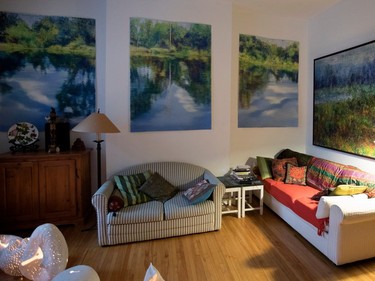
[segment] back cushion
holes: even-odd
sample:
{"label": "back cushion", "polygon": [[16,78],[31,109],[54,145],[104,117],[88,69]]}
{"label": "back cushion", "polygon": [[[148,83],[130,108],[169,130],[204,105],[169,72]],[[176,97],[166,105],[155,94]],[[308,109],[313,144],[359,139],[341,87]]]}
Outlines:
{"label": "back cushion", "polygon": [[362,186],[366,186],[370,187],[375,188],[375,175],[367,173],[361,170],[354,167],[350,167],[346,166],[341,171],[339,175],[338,182],[338,184],[344,184]]}
{"label": "back cushion", "polygon": [[341,170],[345,167],[344,165],[323,159],[313,157],[310,162],[307,172],[307,185],[308,185],[321,190],[324,189],[337,186],[337,185]]}
{"label": "back cushion", "polygon": [[296,158],[298,163],[298,166],[307,166],[310,161],[313,157],[313,156],[306,154],[298,152],[289,149],[285,149],[281,151],[274,157],[278,159],[291,158]]}

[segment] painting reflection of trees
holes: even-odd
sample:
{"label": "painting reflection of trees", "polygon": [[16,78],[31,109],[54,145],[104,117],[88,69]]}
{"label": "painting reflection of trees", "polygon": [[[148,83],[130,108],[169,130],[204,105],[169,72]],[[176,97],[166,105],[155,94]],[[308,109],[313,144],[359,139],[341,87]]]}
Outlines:
{"label": "painting reflection of trees", "polygon": [[190,130],[211,129],[211,29],[209,25],[190,23],[180,23],[140,18],[130,18],[130,42],[131,114],[131,132],[154,131]]}
{"label": "painting reflection of trees", "polygon": [[55,108],[58,116],[74,125],[81,121],[84,117],[95,111],[95,19],[48,16],[40,16],[0,12],[0,131],[7,131],[12,124],[23,121],[29,122],[37,126],[39,131],[44,131],[45,116],[49,114],[51,106]]}
{"label": "painting reflection of trees", "polygon": [[285,40],[271,39],[256,36],[246,35],[240,35],[239,42],[239,89],[238,112],[238,127],[242,128],[255,127],[298,127],[298,74],[299,46],[298,42]]}

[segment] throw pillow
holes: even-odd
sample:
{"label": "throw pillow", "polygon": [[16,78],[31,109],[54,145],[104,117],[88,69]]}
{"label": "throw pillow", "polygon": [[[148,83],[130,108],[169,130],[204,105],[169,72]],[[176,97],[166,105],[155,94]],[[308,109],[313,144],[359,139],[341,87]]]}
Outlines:
{"label": "throw pillow", "polygon": [[272,178],[272,158],[257,156],[257,164],[259,169],[260,175],[262,179]]}
{"label": "throw pillow", "polygon": [[140,187],[140,191],[141,191],[153,199],[156,200],[164,202],[168,200],[178,193],[178,189],[175,187],[160,175],[160,174],[156,172]]}
{"label": "throw pillow", "polygon": [[124,200],[124,207],[129,206],[147,202],[151,200],[147,195],[139,191],[139,189],[146,181],[151,175],[150,170],[145,172],[131,175],[118,175],[114,177],[115,182],[118,188],[119,189]]}
{"label": "throw pillow", "polygon": [[112,193],[108,201],[108,208],[109,212],[116,212],[123,208],[124,206],[124,201],[120,191],[118,190],[120,189],[115,188]]}
{"label": "throw pillow", "polygon": [[351,195],[363,193],[367,190],[368,187],[366,186],[347,185],[339,185],[328,195],[332,196],[336,196]]}
{"label": "throw pillow", "polygon": [[289,163],[295,166],[298,166],[298,163],[296,158],[294,156],[293,158],[277,159],[273,159],[272,162],[272,169],[273,179],[277,181],[285,181],[286,171],[286,164]]}
{"label": "throw pillow", "polygon": [[291,184],[306,185],[306,176],[307,166],[298,167],[293,165],[289,163],[287,163],[287,167],[285,183]]}
{"label": "throw pillow", "polygon": [[211,184],[206,180],[204,180],[199,182],[194,186],[188,189],[183,193],[184,197],[188,200],[190,204],[197,204],[202,202],[208,199],[211,195],[215,187],[215,185]]}

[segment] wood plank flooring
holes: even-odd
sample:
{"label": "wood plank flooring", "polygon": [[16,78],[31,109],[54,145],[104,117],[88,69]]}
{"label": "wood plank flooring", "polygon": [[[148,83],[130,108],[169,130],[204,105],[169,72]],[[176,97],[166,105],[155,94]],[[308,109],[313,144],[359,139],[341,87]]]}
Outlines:
{"label": "wood plank flooring", "polygon": [[[142,281],[146,270],[151,261],[166,281],[187,281],[232,280],[236,281],[249,280],[351,280],[355,281],[375,280],[375,259],[368,260],[337,267],[270,210],[266,207],[262,216],[257,212],[247,212],[245,219],[230,215],[223,216],[222,230],[214,232],[106,247],[98,247],[96,237],[96,230],[82,231],[78,227],[66,226],[60,228],[66,239],[69,247],[69,258],[68,267],[83,264],[93,267],[98,273],[102,281]],[[20,280],[19,277],[8,276],[1,272],[0,281]]]}

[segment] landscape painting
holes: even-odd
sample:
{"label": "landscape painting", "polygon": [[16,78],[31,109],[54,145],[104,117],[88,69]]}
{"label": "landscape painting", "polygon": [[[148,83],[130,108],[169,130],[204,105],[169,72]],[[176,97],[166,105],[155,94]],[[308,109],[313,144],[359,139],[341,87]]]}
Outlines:
{"label": "landscape painting", "polygon": [[370,158],[375,158],[375,40],[352,48],[322,57],[318,58],[314,60],[314,101],[313,124],[313,144],[319,146],[345,152]]}
{"label": "landscape painting", "polygon": [[299,55],[299,43],[295,41],[275,39],[272,39],[256,36],[240,34],[239,43],[239,86],[238,109],[238,128],[266,127],[298,127],[298,77]]}
{"label": "landscape painting", "polygon": [[52,107],[56,110],[57,115],[61,121],[67,121],[73,126],[78,123],[86,116],[95,111],[95,20],[69,17],[31,15],[15,13],[0,12],[0,131],[6,132],[14,124],[20,122],[28,122],[36,126],[39,131],[44,131],[45,117],[49,115]]}
{"label": "landscape painting", "polygon": [[198,130],[211,129],[211,26],[203,24],[174,22],[142,18],[130,18],[130,64],[131,98],[130,104],[131,110],[131,132],[161,131]]}

